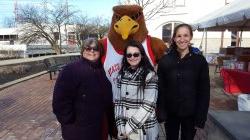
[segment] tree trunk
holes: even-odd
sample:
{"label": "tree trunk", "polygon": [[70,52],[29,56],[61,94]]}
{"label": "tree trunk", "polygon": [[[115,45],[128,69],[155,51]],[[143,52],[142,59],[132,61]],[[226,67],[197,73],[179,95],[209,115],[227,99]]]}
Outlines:
{"label": "tree trunk", "polygon": [[60,50],[62,47],[61,48],[62,44],[62,40],[61,36],[62,38],[61,33],[61,29],[59,24],[58,28],[59,36],[59,42],[60,40],[59,45]]}
{"label": "tree trunk", "polygon": [[60,54],[61,54],[61,47],[60,49],[59,45],[55,44],[53,46],[52,44],[52,49],[55,50],[55,51],[57,55]]}

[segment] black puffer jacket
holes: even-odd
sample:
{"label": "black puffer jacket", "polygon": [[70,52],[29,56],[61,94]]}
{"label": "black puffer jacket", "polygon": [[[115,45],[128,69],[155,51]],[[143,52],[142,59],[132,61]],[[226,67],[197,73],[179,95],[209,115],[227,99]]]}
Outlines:
{"label": "black puffer jacket", "polygon": [[192,51],[183,58],[181,60],[176,49],[172,49],[161,59],[158,66],[159,88],[158,108],[159,112],[159,119],[164,120],[164,116],[171,115],[182,117],[194,117],[195,122],[195,126],[203,128],[205,124],[206,119],[209,105],[210,95],[210,88],[209,75],[208,64],[205,59],[202,55],[193,53]]}

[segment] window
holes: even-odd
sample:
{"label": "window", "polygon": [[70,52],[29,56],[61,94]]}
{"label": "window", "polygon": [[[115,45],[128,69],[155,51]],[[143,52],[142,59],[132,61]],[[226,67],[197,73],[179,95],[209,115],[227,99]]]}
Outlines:
{"label": "window", "polygon": [[162,36],[162,40],[165,42],[170,42],[172,31],[172,23],[169,23],[163,26]]}
{"label": "window", "polygon": [[174,22],[173,25],[174,23],[174,28],[180,24],[182,23],[180,22]]}
{"label": "window", "polygon": [[57,40],[59,40],[59,32],[54,32],[54,38]]}
{"label": "window", "polygon": [[68,39],[71,40],[75,40],[75,32],[68,32]]}
{"label": "window", "polygon": [[163,26],[162,33],[162,39],[165,43],[166,42],[170,43],[172,35],[173,35],[173,31],[176,26],[182,23],[183,22],[170,22],[168,23]]}
{"label": "window", "polygon": [[4,35],[4,41],[9,41],[10,39],[10,35]]}
{"label": "window", "polygon": [[10,35],[10,40],[17,40],[18,36],[17,38],[17,35]]}
{"label": "window", "polygon": [[237,40],[237,31],[232,31],[231,34],[231,46],[236,46]]}
{"label": "window", "polygon": [[10,40],[10,45],[14,45],[14,40]]}
{"label": "window", "polygon": [[74,45],[76,43],[75,32],[68,32],[68,44],[70,45]]}

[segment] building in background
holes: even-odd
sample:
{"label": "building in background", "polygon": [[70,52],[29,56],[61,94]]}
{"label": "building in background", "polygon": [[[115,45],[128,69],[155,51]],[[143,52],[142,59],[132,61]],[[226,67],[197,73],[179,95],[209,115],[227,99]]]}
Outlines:
{"label": "building in background", "polygon": [[[235,0],[168,0],[170,5],[165,9],[166,13],[160,13],[150,20],[146,21],[148,30],[150,35],[160,38],[166,42],[169,42],[171,37],[173,33],[173,30],[175,26],[181,23],[186,23],[193,24],[199,21],[200,18],[224,6]],[[221,44],[221,40],[222,32],[207,32],[207,50],[205,50],[205,46],[204,33],[201,31],[195,31],[193,39],[194,46],[199,47],[204,51],[202,52],[211,53],[219,53],[220,48]],[[232,32],[226,30],[224,33],[224,40],[223,47],[233,46],[234,43],[235,33],[230,33]],[[246,47],[250,47],[250,32],[243,32],[241,46]]]}
{"label": "building in background", "polygon": [[[27,44],[23,43],[22,44],[18,38],[19,36],[18,27],[14,27],[16,28],[0,28],[0,58],[5,59],[11,58],[30,57],[34,57],[47,55],[56,54],[54,50],[53,51],[49,43],[44,39],[40,39],[33,43]],[[67,25],[67,30],[63,30],[62,33],[62,52],[64,53],[68,53],[79,52],[79,47],[77,46],[76,35],[73,29],[72,30],[72,25]],[[54,31],[54,37],[58,39],[58,44],[60,43],[59,40],[59,36],[58,32]]]}

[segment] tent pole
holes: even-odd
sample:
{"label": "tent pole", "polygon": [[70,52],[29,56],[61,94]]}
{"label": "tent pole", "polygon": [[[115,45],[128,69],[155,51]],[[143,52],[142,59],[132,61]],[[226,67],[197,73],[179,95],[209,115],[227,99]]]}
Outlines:
{"label": "tent pole", "polygon": [[200,50],[202,50],[203,41],[205,32],[205,28],[204,28],[201,41],[199,47]]}
{"label": "tent pole", "polygon": [[242,29],[240,33],[240,36],[239,40],[240,38],[239,43],[239,47],[243,47],[241,46],[242,38],[242,34],[243,30]]}
{"label": "tent pole", "polygon": [[205,29],[205,54],[207,54],[207,29]]}
{"label": "tent pole", "polygon": [[223,48],[224,38],[224,31],[222,31],[221,34],[221,43],[220,48]]}

